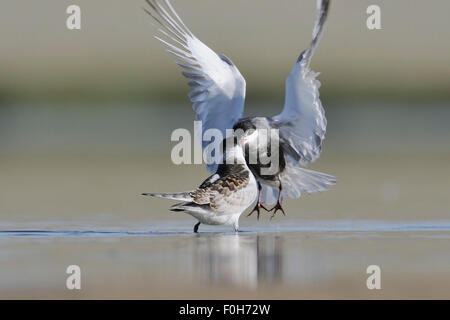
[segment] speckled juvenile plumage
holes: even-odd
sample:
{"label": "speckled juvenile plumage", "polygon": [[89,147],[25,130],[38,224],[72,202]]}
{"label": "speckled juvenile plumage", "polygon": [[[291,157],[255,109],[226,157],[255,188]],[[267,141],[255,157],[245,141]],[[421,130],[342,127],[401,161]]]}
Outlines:
{"label": "speckled juvenile plumage", "polygon": [[253,175],[246,164],[242,148],[237,142],[235,137],[231,148],[226,149],[224,155],[225,160],[235,159],[236,164],[229,164],[229,160],[219,165],[217,172],[209,177],[197,188],[189,192],[175,193],[147,193],[143,195],[184,201],[174,205],[169,210],[176,212],[184,212],[190,214],[199,221],[194,228],[194,232],[197,232],[200,223],[211,225],[232,225],[237,232],[239,216],[255,201],[257,196],[257,184]]}
{"label": "speckled juvenile plumage", "polygon": [[217,208],[216,201],[216,197],[228,197],[232,196],[236,192],[244,188],[248,185],[250,172],[242,165],[229,165],[236,168],[232,170],[241,170],[237,172],[230,174],[224,176],[218,179],[211,183],[210,178],[209,178],[196,189],[189,193],[191,197],[193,202],[197,204],[209,204],[213,208]]}

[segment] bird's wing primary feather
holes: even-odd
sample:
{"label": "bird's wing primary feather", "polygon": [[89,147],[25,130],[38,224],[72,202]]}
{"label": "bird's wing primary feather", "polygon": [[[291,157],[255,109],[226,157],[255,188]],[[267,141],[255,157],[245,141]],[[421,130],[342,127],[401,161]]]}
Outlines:
{"label": "bird's wing primary feather", "polygon": [[318,0],[317,5],[317,10],[318,14],[313,31],[313,38],[310,45],[300,56],[291,73],[286,80],[285,104],[282,113],[272,118],[273,122],[272,125],[280,130],[280,137],[283,139],[298,153],[299,157],[286,155],[288,162],[294,164],[306,164],[315,161],[320,155],[322,147],[322,143],[325,137],[327,123],[324,110],[319,97],[320,82],[316,78],[318,74],[308,68],[312,57],[322,36],[329,6],[329,0]]}
{"label": "bird's wing primary feather", "polygon": [[[189,84],[193,89],[188,96],[193,103],[193,108],[196,114],[196,120],[202,121],[202,138],[204,132],[209,129],[218,129],[225,138],[227,129],[231,129],[236,122],[242,117],[244,107],[246,83],[244,78],[234,64],[226,56],[217,54],[197,38],[193,34],[185,25],[168,0],[146,0],[150,7],[144,10],[153,17],[159,25],[159,30],[166,38],[155,37],[169,47],[168,52],[181,60],[176,63],[184,69],[183,75],[189,80]],[[207,167],[210,172],[216,172],[217,164],[208,164]],[[202,141],[203,149],[207,147],[210,141]],[[210,156],[215,157],[214,152]]]}

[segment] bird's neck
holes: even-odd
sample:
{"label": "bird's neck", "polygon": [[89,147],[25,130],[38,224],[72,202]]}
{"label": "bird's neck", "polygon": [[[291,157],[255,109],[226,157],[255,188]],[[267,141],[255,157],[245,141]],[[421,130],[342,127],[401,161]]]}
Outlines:
{"label": "bird's neck", "polygon": [[224,164],[229,165],[239,164],[242,165],[246,165],[245,157],[242,148],[239,146],[235,146],[232,148],[228,148],[224,154],[223,157]]}

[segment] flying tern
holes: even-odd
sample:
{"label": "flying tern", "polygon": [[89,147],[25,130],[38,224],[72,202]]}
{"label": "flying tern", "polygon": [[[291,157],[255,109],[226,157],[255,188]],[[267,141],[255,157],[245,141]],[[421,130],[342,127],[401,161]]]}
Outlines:
{"label": "flying tern", "polygon": [[[330,175],[301,168],[319,158],[325,137],[327,122],[319,95],[320,82],[316,78],[318,74],[310,69],[310,63],[324,30],[330,4],[330,0],[317,0],[317,16],[310,45],[300,55],[286,81],[285,104],[280,114],[270,117],[243,117],[246,88],[246,82],[236,66],[226,55],[216,53],[197,38],[184,23],[171,4],[169,0],[146,0],[150,8],[143,8],[155,20],[162,37],[154,36],[168,47],[167,51],[178,58],[177,64],[184,69],[182,73],[189,81],[189,85],[194,89],[189,94],[197,120],[202,121],[202,132],[211,129],[218,129],[225,137],[228,129],[242,129],[246,138],[245,157],[249,168],[257,179],[258,199],[255,207],[249,215],[256,211],[259,219],[260,208],[276,213],[279,209],[284,213],[281,203],[284,196],[298,198],[303,193],[310,193],[328,190],[328,186],[336,183],[336,178]],[[278,156],[278,170],[270,174],[265,174],[260,170],[265,167],[258,156],[255,163],[250,163],[248,150],[252,148],[266,154],[274,141],[278,147],[274,156]],[[277,142],[269,139],[262,142],[259,138],[261,130],[275,129],[278,133]],[[207,169],[212,173],[218,172],[220,164],[207,164]],[[263,204],[277,204],[270,210],[266,209]],[[208,146],[209,141],[202,141],[203,150]]]}

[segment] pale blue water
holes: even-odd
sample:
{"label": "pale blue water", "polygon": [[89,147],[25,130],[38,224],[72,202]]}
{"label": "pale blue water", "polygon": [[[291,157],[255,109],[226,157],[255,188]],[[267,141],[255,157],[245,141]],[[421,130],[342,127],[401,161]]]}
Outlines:
{"label": "pale blue water", "polygon": [[[355,233],[363,237],[365,233],[370,236],[375,233],[396,232],[402,232],[406,235],[420,235],[421,232],[437,232],[450,237],[450,221],[435,221],[393,222],[389,221],[357,220],[348,221],[342,220],[326,220],[314,221],[290,220],[289,222],[273,223],[267,223],[255,227],[247,226],[242,228],[238,234],[246,235],[265,234],[314,232],[323,233],[347,233],[351,234]],[[135,226],[128,229],[117,227],[110,228],[104,227],[93,228],[88,225],[78,224],[78,229],[66,229],[61,222],[47,222],[49,231],[45,229],[45,223],[39,223],[39,229],[29,228],[21,228],[18,224],[15,228],[7,229],[1,228],[0,233],[0,238],[31,237],[31,238],[42,237],[61,238],[68,237],[72,238],[83,237],[96,237],[100,238],[105,237],[117,238],[126,237],[153,237],[176,236],[200,236],[204,234],[212,235],[217,234],[234,234],[231,228],[223,227],[214,227],[202,225],[201,228],[205,230],[196,235],[192,231],[192,225],[184,221],[157,222],[149,221],[147,231],[143,231],[144,228]],[[76,225],[78,223],[71,222],[71,226]],[[55,230],[58,226],[59,224],[59,229]]]}
{"label": "pale blue water", "polygon": [[[2,223],[0,234],[0,298],[182,298],[186,299],[205,298],[355,298],[450,298],[450,276],[450,221],[398,222],[359,220],[285,220],[277,223],[263,223],[257,226],[242,225],[242,232],[235,234],[230,228],[202,226],[199,234],[192,233],[192,221],[158,221],[122,226],[96,226],[82,222]],[[74,264],[80,266],[82,273],[82,290],[75,292],[65,290],[66,267]],[[367,268],[371,265],[378,265],[382,271],[382,290],[375,292],[366,288]]]}

